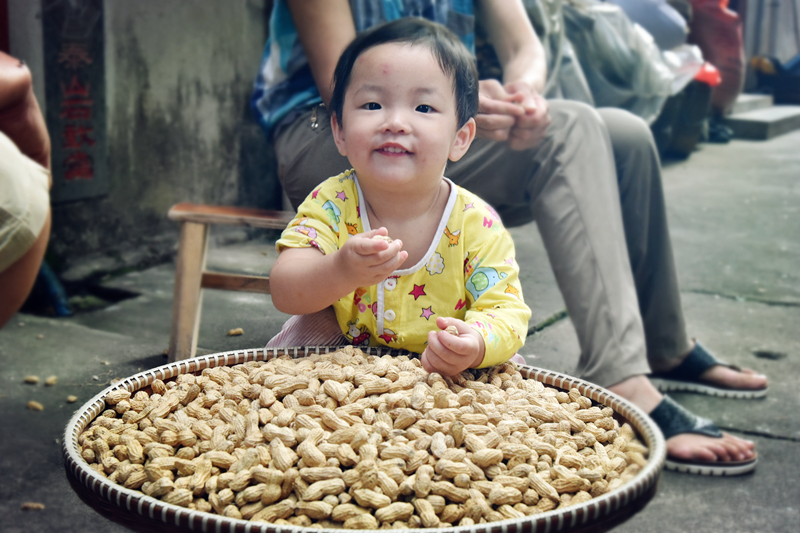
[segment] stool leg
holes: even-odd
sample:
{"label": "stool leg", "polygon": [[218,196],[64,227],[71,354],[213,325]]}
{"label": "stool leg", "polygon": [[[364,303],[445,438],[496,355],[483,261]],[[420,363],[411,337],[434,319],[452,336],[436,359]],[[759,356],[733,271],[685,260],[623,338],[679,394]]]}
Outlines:
{"label": "stool leg", "polygon": [[172,327],[169,351],[169,362],[195,357],[200,320],[202,295],[202,275],[205,268],[207,249],[208,225],[189,222],[181,222],[180,237],[176,268],[175,290],[174,294]]}

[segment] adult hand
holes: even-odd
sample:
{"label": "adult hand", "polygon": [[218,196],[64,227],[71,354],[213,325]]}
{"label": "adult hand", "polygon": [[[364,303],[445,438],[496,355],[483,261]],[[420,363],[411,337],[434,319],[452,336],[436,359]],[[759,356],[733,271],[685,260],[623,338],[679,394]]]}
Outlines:
{"label": "adult hand", "polygon": [[549,109],[546,99],[524,82],[512,82],[504,85],[504,90],[519,103],[524,113],[516,116],[514,125],[510,131],[508,141],[511,148],[515,150],[525,150],[536,147],[544,138],[550,122]]}
{"label": "adult hand", "polygon": [[490,79],[479,81],[479,110],[475,118],[477,126],[477,136],[500,142],[508,141],[517,119],[525,113],[519,104],[520,96],[510,95],[498,80]]}
{"label": "adult hand", "polygon": [[342,275],[350,279],[357,286],[369,286],[374,285],[384,280],[396,270],[407,258],[408,253],[402,250],[402,240],[394,240],[390,243],[382,239],[372,239],[376,236],[387,236],[388,232],[386,228],[382,227],[365,233],[351,236],[343,246],[336,253]]}
{"label": "adult hand", "polygon": [[[483,360],[485,353],[485,346],[482,336],[462,320],[451,318],[439,317],[436,324],[441,330],[428,332],[428,345],[421,357],[422,367],[429,372],[436,372],[444,376],[452,376],[460,373],[469,368],[478,367]],[[459,331],[457,336],[443,330],[452,325]]]}

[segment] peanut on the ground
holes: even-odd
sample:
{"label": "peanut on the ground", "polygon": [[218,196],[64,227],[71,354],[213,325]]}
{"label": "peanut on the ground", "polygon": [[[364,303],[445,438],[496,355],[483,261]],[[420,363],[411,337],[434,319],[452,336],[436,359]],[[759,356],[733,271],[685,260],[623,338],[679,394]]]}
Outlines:
{"label": "peanut on the ground", "polygon": [[368,356],[350,346],[339,351],[292,361],[288,357],[203,370],[200,375],[184,374],[171,381],[154,380],[148,392],[111,391],[105,399],[108,407],[78,438],[82,456],[94,470],[116,483],[173,504],[230,517],[288,525],[358,529],[436,527],[467,525],[527,516],[584,502],[614,489],[633,477],[646,463],[647,450],[627,424],[620,426],[610,408],[595,406],[575,389],[565,393],[526,379],[509,363],[448,378],[425,372],[417,358]]}

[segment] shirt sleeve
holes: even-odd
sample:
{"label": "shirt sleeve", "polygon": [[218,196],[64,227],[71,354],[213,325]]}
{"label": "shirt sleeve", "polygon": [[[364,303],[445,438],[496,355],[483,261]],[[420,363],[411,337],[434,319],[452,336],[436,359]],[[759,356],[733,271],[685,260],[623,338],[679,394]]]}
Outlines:
{"label": "shirt sleeve", "polygon": [[524,303],[519,278],[519,269],[515,259],[515,251],[513,241],[507,230],[503,229],[490,237],[478,250],[470,262],[478,266],[468,272],[466,282],[469,304],[464,321],[483,336],[485,347],[485,356],[481,368],[500,364],[511,358],[524,343],[531,314],[529,307]]}
{"label": "shirt sleeve", "polygon": [[282,233],[281,237],[276,244],[277,249],[280,253],[287,248],[316,248],[326,255],[334,252],[340,248],[341,229],[344,225],[339,207],[332,201],[327,201],[319,195],[315,198],[313,193],[300,205],[296,216]]}

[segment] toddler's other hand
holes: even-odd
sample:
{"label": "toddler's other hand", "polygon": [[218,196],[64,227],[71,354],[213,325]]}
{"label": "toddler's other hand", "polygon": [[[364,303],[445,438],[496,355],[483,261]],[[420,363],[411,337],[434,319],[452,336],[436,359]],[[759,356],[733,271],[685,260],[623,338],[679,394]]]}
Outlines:
{"label": "toddler's other hand", "polygon": [[388,242],[383,239],[373,239],[375,235],[387,236],[388,232],[386,228],[382,227],[371,231],[351,236],[337,253],[340,273],[355,282],[355,285],[365,287],[377,284],[385,279],[401,266],[409,254],[402,250],[402,240],[395,240]]}
{"label": "toddler's other hand", "polygon": [[[421,357],[422,367],[429,372],[436,372],[444,376],[452,376],[458,374],[467,369],[479,366],[485,356],[485,348],[482,336],[460,319],[439,317],[436,324],[441,330],[428,332],[428,345]],[[457,336],[445,331],[448,326],[454,326],[458,332]]]}

